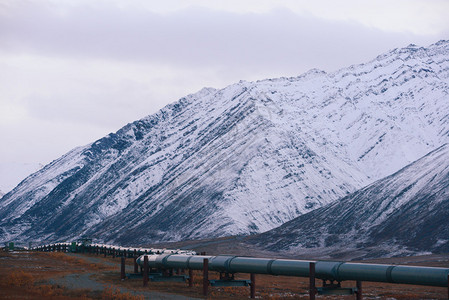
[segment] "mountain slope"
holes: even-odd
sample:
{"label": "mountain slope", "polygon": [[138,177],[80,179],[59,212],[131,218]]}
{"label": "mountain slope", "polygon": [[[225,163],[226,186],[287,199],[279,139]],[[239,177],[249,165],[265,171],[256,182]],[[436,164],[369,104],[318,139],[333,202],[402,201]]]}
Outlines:
{"label": "mountain slope", "polygon": [[14,238],[54,240],[69,239],[85,234],[109,242],[132,243],[264,232],[278,226],[302,214],[332,202],[376,180],[388,175],[449,140],[449,103],[447,99],[449,88],[449,42],[441,41],[427,48],[409,47],[390,51],[368,63],[347,68],[329,74],[315,69],[295,78],[272,79],[255,82],[240,82],[220,90],[207,88],[188,96],[152,115],[127,125],[117,132],[86,146],[75,149],[26,179],[0,200],[0,241]]}
{"label": "mountain slope", "polygon": [[329,205],[299,217],[273,230],[253,238],[252,242],[268,250],[283,251],[291,253],[319,255],[333,257],[350,253],[354,257],[368,257],[402,255],[429,252],[440,253],[449,252],[449,145],[446,144],[394,174]]}

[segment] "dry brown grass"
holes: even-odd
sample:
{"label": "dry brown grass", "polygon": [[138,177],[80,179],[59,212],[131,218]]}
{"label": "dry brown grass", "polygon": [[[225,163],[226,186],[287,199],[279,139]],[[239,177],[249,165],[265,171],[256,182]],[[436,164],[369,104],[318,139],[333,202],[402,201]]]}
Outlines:
{"label": "dry brown grass", "polygon": [[101,295],[101,299],[108,300],[143,300],[144,298],[143,296],[137,295],[133,295],[129,293],[123,293],[117,288],[115,288],[111,286],[110,286],[105,289]]}
{"label": "dry brown grass", "polygon": [[39,295],[45,297],[49,297],[62,296],[63,292],[64,292],[63,289],[53,285],[37,285],[37,286],[33,288],[34,292]]}
{"label": "dry brown grass", "polygon": [[111,268],[100,264],[89,263],[89,262],[81,258],[75,257],[63,252],[48,252],[44,254],[53,259],[60,264],[63,263],[88,269],[92,271],[108,269],[110,269]]}
{"label": "dry brown grass", "polygon": [[4,282],[4,286],[8,287],[31,287],[34,283],[35,280],[31,274],[23,272],[22,270],[16,270],[8,274]]}
{"label": "dry brown grass", "polygon": [[[142,297],[127,293],[121,293],[117,287],[124,288],[134,291],[155,291],[167,294],[178,294],[193,298],[202,298],[202,271],[194,271],[194,286],[190,289],[187,283],[159,282],[149,282],[148,287],[142,287],[142,279],[120,281],[119,259],[105,258],[99,256],[101,263],[91,264],[87,259],[90,255],[75,257],[62,253],[33,253],[21,255],[12,253],[4,254],[0,253],[1,260],[0,267],[0,277],[5,278],[0,284],[0,299],[40,299],[44,298],[55,299],[142,299]],[[308,299],[308,278],[262,275],[256,275],[256,298],[261,299]],[[363,282],[363,293],[366,298],[377,299],[447,299],[447,288]],[[111,285],[102,293],[94,294],[90,291],[74,290],[70,291],[57,286],[36,283],[45,279],[80,272],[94,273],[96,279]],[[248,299],[250,292],[250,287],[210,287],[208,299]],[[354,299],[354,296],[318,296],[317,299]],[[236,279],[249,279],[249,274],[236,274]],[[218,279],[219,275],[215,272],[209,272],[209,279]],[[343,287],[355,287],[355,282],[343,282]],[[434,265],[446,266],[447,262],[439,262]],[[116,262],[116,267],[106,266],[112,262]],[[132,259],[127,259],[127,265],[132,264]],[[317,286],[321,286],[321,281],[317,280]],[[6,290],[6,296],[1,295]]]}
{"label": "dry brown grass", "polygon": [[30,273],[19,270],[15,270],[7,275],[4,281],[0,281],[0,291],[1,289],[0,298],[6,298],[13,299],[17,298],[40,299],[74,299],[72,298],[81,299],[90,299],[85,291],[81,293],[72,292],[68,293],[62,288],[55,285],[43,284],[36,284],[37,278]]}
{"label": "dry brown grass", "polygon": [[0,277],[5,279],[0,281],[0,299],[59,299],[63,300],[68,299],[92,299],[87,296],[89,291],[68,291],[56,285],[42,284],[45,279],[59,276],[71,273],[75,270],[83,271],[83,268],[76,259],[68,258],[60,254],[52,253],[38,253],[16,252],[9,253],[1,252],[0,257],[2,262],[0,265]]}

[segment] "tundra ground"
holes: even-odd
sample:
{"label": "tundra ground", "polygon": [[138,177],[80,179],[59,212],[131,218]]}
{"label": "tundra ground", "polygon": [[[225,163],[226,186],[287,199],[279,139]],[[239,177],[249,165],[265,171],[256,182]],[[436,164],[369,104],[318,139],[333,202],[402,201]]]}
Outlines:
{"label": "tundra ground", "polygon": [[[0,252],[0,299],[161,299],[205,299],[202,295],[202,277],[199,271],[194,271],[194,286],[190,289],[186,283],[149,282],[148,287],[143,288],[141,279],[134,279],[120,280],[120,258],[103,257],[91,254],[45,253],[18,251],[14,252]],[[448,288],[363,282],[363,289],[364,299],[447,299]],[[260,299],[308,299],[308,278],[261,275],[256,276],[256,297]],[[395,263],[419,265],[449,267],[449,255],[431,255],[415,257],[383,259],[379,259],[371,261],[378,263]],[[249,288],[245,287],[233,288],[229,287],[223,288],[209,287],[209,299],[249,299]],[[318,296],[317,299],[354,299],[354,296],[338,296],[330,297]],[[132,273],[133,269],[131,259],[127,259],[127,273]],[[235,279],[249,279],[249,274],[237,274]],[[355,282],[343,282],[344,287],[355,287]],[[218,274],[210,272],[209,279],[218,279]]]}

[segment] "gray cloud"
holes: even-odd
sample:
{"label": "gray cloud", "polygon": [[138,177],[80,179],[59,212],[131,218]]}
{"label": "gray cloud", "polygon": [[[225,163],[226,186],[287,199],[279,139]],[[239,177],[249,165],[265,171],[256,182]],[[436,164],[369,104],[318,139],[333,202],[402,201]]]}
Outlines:
{"label": "gray cloud", "polygon": [[291,72],[296,68],[298,74],[308,68],[319,67],[326,69],[333,69],[365,59],[368,53],[372,56],[388,48],[402,46],[411,41],[433,42],[433,37],[427,37],[387,32],[371,29],[356,23],[323,20],[311,16],[294,14],[287,10],[278,10],[265,14],[241,14],[193,8],[169,14],[161,15],[142,10],[122,10],[115,7],[99,7],[78,6],[63,14],[59,13],[45,6],[35,6],[13,12],[0,20],[1,47],[10,51],[34,52],[43,55],[109,59],[116,60],[157,62],[186,67],[210,66],[236,68],[249,68],[255,72],[267,69]]}

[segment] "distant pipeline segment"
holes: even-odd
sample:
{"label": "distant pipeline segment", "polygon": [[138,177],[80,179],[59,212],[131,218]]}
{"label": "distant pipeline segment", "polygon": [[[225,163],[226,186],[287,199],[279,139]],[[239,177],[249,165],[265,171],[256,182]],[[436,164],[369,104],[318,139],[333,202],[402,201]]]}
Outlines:
{"label": "distant pipeline segment", "polygon": [[[343,281],[348,280],[392,283],[447,287],[448,285],[449,268],[391,265],[355,263],[324,261],[314,261],[244,257],[219,255],[219,256],[188,255],[184,254],[162,254],[160,255],[147,255],[149,267],[167,269],[176,268],[202,270],[204,259],[209,259],[208,270],[213,271],[232,273],[245,273],[279,275],[288,276],[309,277],[309,271],[310,263],[315,263],[315,277],[321,279],[326,280]],[[144,263],[144,254],[137,259],[137,263],[143,267]]]}
{"label": "distant pipeline segment", "polygon": [[91,243],[87,244],[80,242],[73,242],[71,243],[59,243],[47,244],[33,247],[25,248],[29,250],[37,251],[50,252],[54,251],[71,252],[81,252],[94,253],[98,252],[105,253],[112,253],[116,256],[127,256],[128,253],[131,258],[132,255],[157,254],[174,254],[195,255],[197,252],[189,250],[173,249],[166,249],[134,247],[125,247],[103,244]]}

